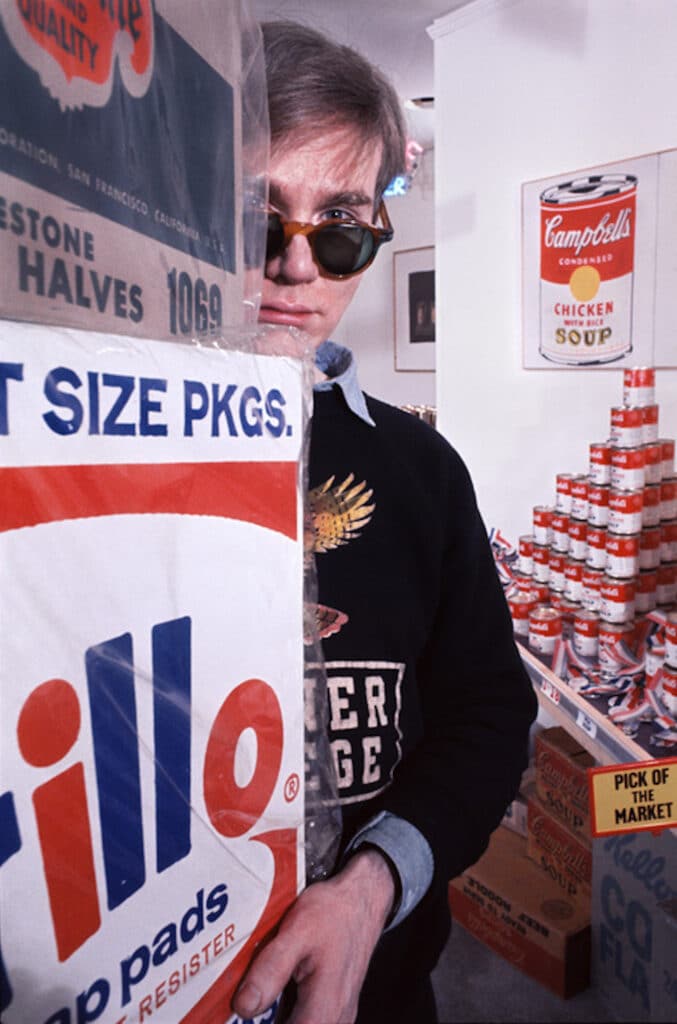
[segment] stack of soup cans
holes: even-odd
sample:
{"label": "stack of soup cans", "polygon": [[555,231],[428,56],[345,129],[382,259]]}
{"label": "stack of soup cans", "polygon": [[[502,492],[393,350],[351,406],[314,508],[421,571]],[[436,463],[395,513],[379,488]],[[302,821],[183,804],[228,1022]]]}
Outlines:
{"label": "stack of soup cans", "polygon": [[[508,597],[516,635],[539,655],[550,659],[565,639],[590,696],[618,693],[615,683],[622,676],[624,686],[631,675],[643,676],[645,666],[636,654],[638,638],[647,636],[647,621],[663,628],[672,617],[677,625],[677,480],[674,467],[675,441],[660,437],[659,410],[655,398],[655,371],[652,367],[624,369],[622,402],[610,409],[607,439],[589,443],[588,473],[580,476],[561,471],[556,477],[554,502],[533,507],[532,531],[519,538],[517,583]],[[676,668],[670,665],[663,675],[661,703],[677,719]]]}

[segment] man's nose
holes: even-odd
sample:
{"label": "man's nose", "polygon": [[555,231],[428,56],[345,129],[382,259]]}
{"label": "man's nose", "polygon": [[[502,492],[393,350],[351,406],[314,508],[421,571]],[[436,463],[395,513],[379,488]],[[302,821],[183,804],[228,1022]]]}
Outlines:
{"label": "man's nose", "polygon": [[266,266],[266,276],[273,279],[281,279],[288,283],[308,283],[318,278],[318,271],[308,239],[302,235],[298,234],[293,237],[280,255],[269,261]]}

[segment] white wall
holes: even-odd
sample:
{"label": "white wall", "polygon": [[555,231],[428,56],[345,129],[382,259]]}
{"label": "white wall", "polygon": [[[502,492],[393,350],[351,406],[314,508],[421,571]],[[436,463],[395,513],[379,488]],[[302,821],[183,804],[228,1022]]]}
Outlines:
{"label": "white wall", "polygon": [[423,156],[410,191],[406,196],[387,200],[388,211],[395,231],[394,240],[380,249],[375,261],[367,271],[354,299],[334,334],[333,339],[352,348],[358,361],[360,383],[364,390],[395,405],[412,404],[433,405],[435,401],[435,374],[431,372],[410,372],[395,371],[394,349],[393,284],[393,255],[395,251],[434,245],[434,168],[432,151],[427,151]]}
{"label": "white wall", "polygon": [[[554,501],[556,472],[587,472],[588,444],[608,436],[609,408],[622,400],[622,370],[523,370],[521,364],[521,250],[520,189],[524,182],[677,146],[677,1],[668,0],[477,0],[434,24],[436,132],[437,386],[438,426],[463,455],[471,471],[487,526],[500,526],[512,541],[530,530],[533,504]],[[657,381],[661,437],[677,435],[677,370],[658,370]]]}

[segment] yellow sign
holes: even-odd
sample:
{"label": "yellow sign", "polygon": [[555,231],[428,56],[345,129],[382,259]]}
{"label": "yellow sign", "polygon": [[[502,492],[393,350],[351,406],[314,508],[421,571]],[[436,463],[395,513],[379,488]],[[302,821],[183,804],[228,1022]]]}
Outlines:
{"label": "yellow sign", "polygon": [[657,832],[677,826],[677,757],[658,760],[617,765],[589,769],[590,797],[592,817],[591,827],[593,836],[602,836],[615,833],[648,830]]}

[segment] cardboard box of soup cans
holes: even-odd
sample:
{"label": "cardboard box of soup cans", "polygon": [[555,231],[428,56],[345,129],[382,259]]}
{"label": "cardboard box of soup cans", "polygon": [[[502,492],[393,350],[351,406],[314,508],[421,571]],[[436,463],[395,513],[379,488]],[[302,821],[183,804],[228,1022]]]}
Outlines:
{"label": "cardboard box of soup cans", "polygon": [[472,934],[504,959],[561,997],[566,998],[586,989],[590,977],[590,914],[568,897],[561,887],[527,857],[526,839],[501,825],[493,835],[488,849],[479,861],[449,884],[449,900],[454,919]]}
{"label": "cardboard box of soup cans", "polygon": [[590,841],[590,812],[587,769],[595,764],[594,759],[581,745],[560,726],[541,731],[535,738],[534,754],[536,795],[547,811],[560,820],[573,832],[588,842]]}

